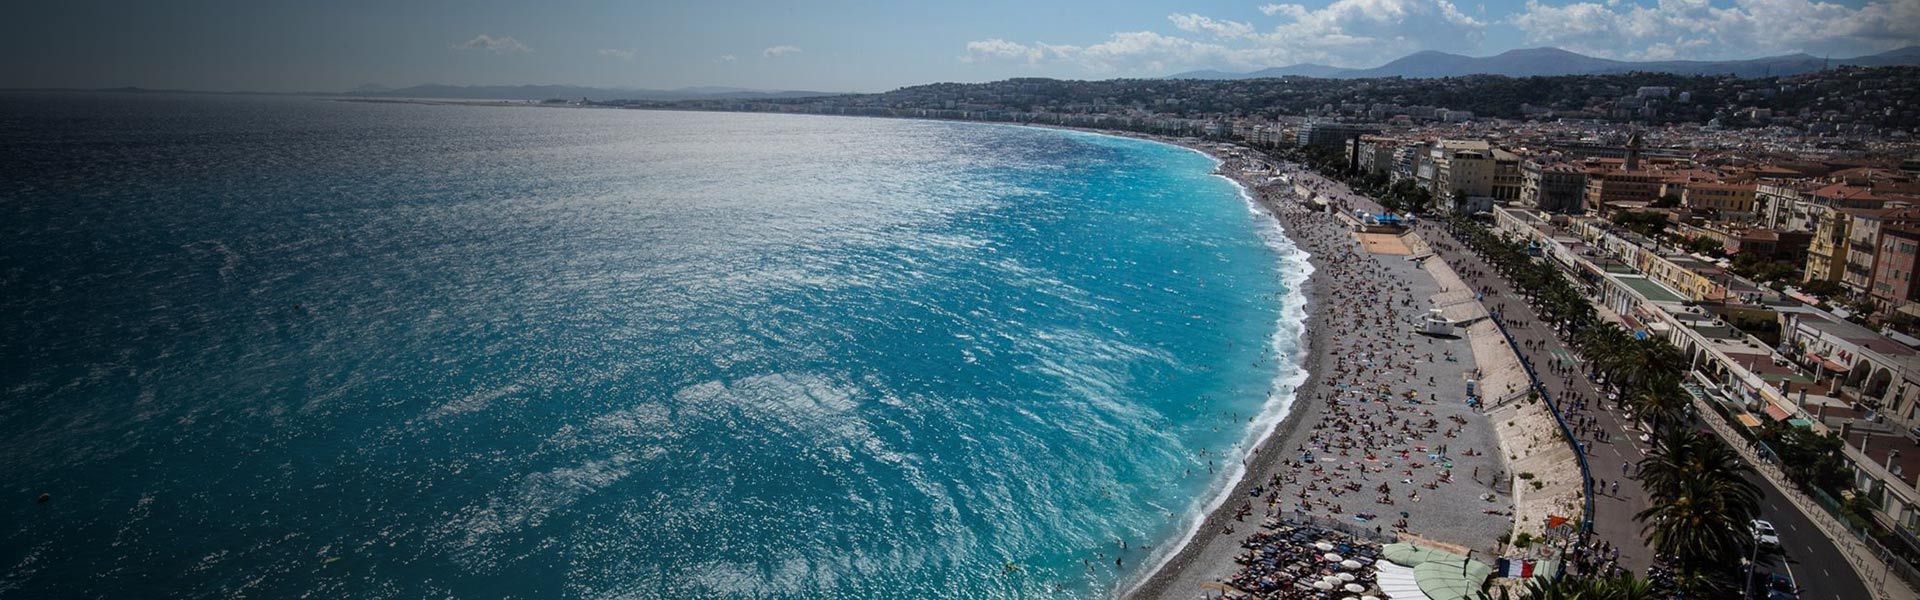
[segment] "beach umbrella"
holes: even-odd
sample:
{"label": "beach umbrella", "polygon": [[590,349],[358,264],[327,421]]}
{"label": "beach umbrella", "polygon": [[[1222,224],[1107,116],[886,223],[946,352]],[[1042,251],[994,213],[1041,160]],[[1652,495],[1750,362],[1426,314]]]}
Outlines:
{"label": "beach umbrella", "polygon": [[1317,581],[1312,584],[1313,587],[1325,591],[1333,589],[1333,585],[1325,581]]}
{"label": "beach umbrella", "polygon": [[1355,581],[1357,578],[1354,574],[1346,572],[1338,573],[1338,577],[1343,583]]}
{"label": "beach umbrella", "polygon": [[1338,562],[1344,559],[1338,554],[1329,552],[1322,556],[1323,559],[1329,562]]}
{"label": "beach umbrella", "polygon": [[1366,588],[1356,583],[1349,583],[1344,587],[1348,591],[1357,593],[1365,591]]}
{"label": "beach umbrella", "polygon": [[1333,545],[1327,542],[1322,541],[1314,544],[1315,548],[1323,552],[1333,551],[1334,547]]}
{"label": "beach umbrella", "polygon": [[1341,562],[1341,566],[1348,569],[1356,569],[1362,566],[1362,564],[1355,560],[1349,559]]}

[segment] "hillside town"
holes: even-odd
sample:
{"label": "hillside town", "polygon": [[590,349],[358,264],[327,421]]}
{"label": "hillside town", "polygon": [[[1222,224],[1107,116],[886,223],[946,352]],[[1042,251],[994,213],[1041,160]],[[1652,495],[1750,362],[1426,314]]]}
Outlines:
{"label": "hillside town", "polygon": [[[1638,338],[1665,341],[1684,364],[1682,387],[1707,425],[1726,425],[1716,433],[1772,470],[1782,489],[1795,488],[1837,524],[1835,545],[1878,557],[1903,580],[1916,581],[1915,559],[1920,557],[1920,373],[1920,288],[1912,282],[1920,251],[1920,151],[1906,139],[1841,119],[1729,131],[1718,124],[1656,126],[1565,120],[1509,121],[1394,118],[1384,122],[1307,118],[1291,123],[1203,123],[1204,135],[1239,141],[1283,160],[1305,164],[1404,215],[1476,223],[1564,274],[1597,312]],[[1635,95],[1651,99],[1671,99],[1671,89],[1642,88]]]}

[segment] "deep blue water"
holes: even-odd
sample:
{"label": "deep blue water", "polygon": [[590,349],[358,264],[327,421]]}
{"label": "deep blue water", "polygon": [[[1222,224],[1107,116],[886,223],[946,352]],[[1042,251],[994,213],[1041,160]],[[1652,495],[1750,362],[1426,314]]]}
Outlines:
{"label": "deep blue water", "polygon": [[1229,473],[1253,423],[1280,414],[1295,323],[1285,313],[1290,247],[1198,153],[1146,142],[1030,128],[827,117],[349,103],[305,98],[0,93],[0,508],[0,597],[1036,598],[1108,595],[1173,545]]}

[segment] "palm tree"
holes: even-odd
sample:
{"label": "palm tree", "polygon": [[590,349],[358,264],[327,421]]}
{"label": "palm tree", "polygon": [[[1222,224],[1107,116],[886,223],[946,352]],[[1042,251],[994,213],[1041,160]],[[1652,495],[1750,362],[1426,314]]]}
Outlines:
{"label": "palm tree", "polygon": [[1757,512],[1761,496],[1759,488],[1746,478],[1754,471],[1726,445],[1694,431],[1674,429],[1664,433],[1649,456],[1641,461],[1639,477],[1653,504],[1633,517],[1643,524],[1643,533],[1654,550],[1674,557],[1677,585],[1684,590],[1705,595],[1724,590],[1737,564],[1753,542],[1750,532],[1750,521]]}
{"label": "palm tree", "polygon": [[1678,422],[1691,403],[1691,398],[1679,385],[1678,376],[1664,369],[1650,373],[1642,383],[1640,391],[1631,399],[1635,410],[1648,418],[1656,433],[1671,424]]}
{"label": "palm tree", "polygon": [[1665,597],[1664,593],[1647,580],[1634,578],[1631,574],[1624,574],[1618,577],[1589,577],[1569,576],[1556,581],[1540,578],[1531,579],[1517,597],[1502,589],[1497,596],[1490,597],[1482,592],[1481,600],[1574,600],[1658,600]]}
{"label": "palm tree", "polygon": [[1750,539],[1748,534],[1751,512],[1739,510],[1738,501],[1722,495],[1726,487],[1709,478],[1694,478],[1680,482],[1677,490],[1669,490],[1673,495],[1636,514],[1635,518],[1643,523],[1643,531],[1650,545],[1659,552],[1679,557],[1680,564],[1701,564],[1736,558],[1741,555]]}
{"label": "palm tree", "polygon": [[1721,442],[1694,431],[1675,429],[1662,434],[1647,457],[1640,461],[1638,479],[1655,501],[1676,499],[1684,494],[1686,483],[1704,481],[1713,485],[1717,492],[1727,493],[1732,506],[1743,509],[1738,516],[1750,516],[1757,508],[1761,495],[1759,487],[1743,477],[1754,472],[1732,449]]}

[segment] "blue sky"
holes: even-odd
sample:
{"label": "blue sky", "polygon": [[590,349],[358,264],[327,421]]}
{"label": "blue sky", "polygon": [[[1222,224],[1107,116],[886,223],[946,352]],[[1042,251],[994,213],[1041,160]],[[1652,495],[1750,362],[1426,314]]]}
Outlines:
{"label": "blue sky", "polygon": [[0,87],[150,87],[275,91],[344,90],[367,82],[397,87],[420,83],[479,84],[547,83],[655,88],[707,85],[834,91],[875,91],[934,81],[983,81],[1018,76],[1077,78],[1148,77],[1201,68],[1245,70],[1305,62],[1365,68],[1420,49],[1484,55],[1515,48],[1551,46],[1620,59],[1728,59],[1803,51],[1845,57],[1920,44],[1920,0],[1500,0],[1466,3],[1432,0],[1186,1],[787,2],[763,0],[703,0],[698,2],[294,1],[183,0],[176,2],[65,1],[10,5],[0,26]]}

